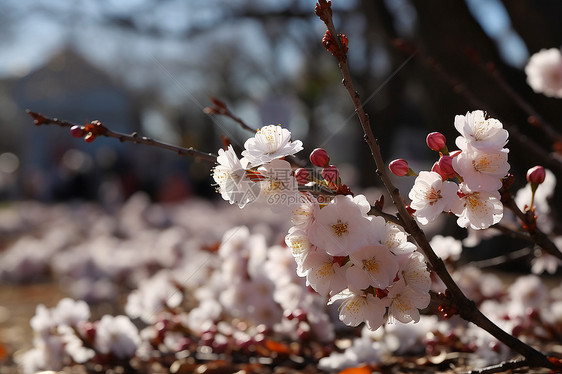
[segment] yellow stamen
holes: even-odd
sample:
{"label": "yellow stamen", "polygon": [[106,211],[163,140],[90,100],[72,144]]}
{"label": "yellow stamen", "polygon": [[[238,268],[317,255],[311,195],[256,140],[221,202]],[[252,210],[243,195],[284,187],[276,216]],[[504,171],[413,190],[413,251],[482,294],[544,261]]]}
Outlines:
{"label": "yellow stamen", "polygon": [[342,221],[338,219],[337,224],[332,225],[334,232],[338,237],[342,237],[343,235],[344,234],[348,232],[347,226],[348,227],[347,223],[343,223]]}

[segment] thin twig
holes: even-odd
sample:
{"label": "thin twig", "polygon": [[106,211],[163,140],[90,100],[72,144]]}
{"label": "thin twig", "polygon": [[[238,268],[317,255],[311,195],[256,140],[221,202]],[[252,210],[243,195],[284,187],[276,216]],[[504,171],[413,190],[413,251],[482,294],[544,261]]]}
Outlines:
{"label": "thin twig", "polygon": [[507,361],[500,364],[491,366],[484,368],[470,371],[465,374],[491,374],[495,373],[506,372],[510,370],[518,369],[530,366],[527,360],[516,360],[514,361]]}
{"label": "thin twig", "polygon": [[[343,77],[343,83],[352,101],[363,130],[365,138],[377,167],[377,173],[391,196],[398,211],[398,215],[403,223],[406,231],[413,236],[428,260],[431,266],[446,286],[457,305],[460,317],[473,323],[487,331],[499,340],[526,358],[531,366],[542,367],[553,367],[553,365],[543,354],[501,329],[478,310],[474,302],[468,299],[460,289],[447,270],[443,261],[435,254],[424,233],[408,212],[399,190],[392,182],[386,169],[379,145],[372,131],[369,119],[362,106],[359,95],[353,85],[347,62],[346,49],[343,45],[333,23],[331,5],[325,0],[318,0],[316,5],[315,12],[326,25],[328,30],[324,38],[332,36],[328,41],[337,45],[338,50],[329,49],[338,61],[338,65]],[[327,42],[324,46],[331,45]]]}
{"label": "thin twig", "polygon": [[529,233],[531,239],[547,253],[561,260],[562,260],[562,253],[551,239],[536,226],[536,217],[531,209],[524,212],[518,207],[511,195],[510,196],[502,200],[504,207],[509,209],[522,221],[524,229]]}
{"label": "thin twig", "polygon": [[374,205],[371,205],[371,208],[368,214],[371,215],[383,217],[385,220],[393,223],[397,225],[402,226],[403,224],[401,221],[398,216],[382,211],[383,210]]}
{"label": "thin twig", "polygon": [[529,242],[534,243],[534,240],[527,234],[522,233],[514,230],[506,226],[502,225],[498,223],[491,226],[489,227],[491,228],[499,231],[506,236],[517,239],[523,240]]}
{"label": "thin twig", "polygon": [[484,268],[491,267],[504,264],[510,261],[516,260],[530,255],[531,255],[534,249],[527,247],[506,254],[478,261],[472,261],[467,264],[479,268]]}
{"label": "thin twig", "polygon": [[257,131],[249,126],[240,118],[234,115],[223,101],[213,97],[209,97],[214,106],[206,107],[203,109],[204,113],[211,115],[222,115],[227,117],[231,119],[240,125],[243,129],[253,133]]}
{"label": "thin twig", "polygon": [[474,51],[468,49],[467,54],[476,65],[490,77],[491,77],[498,86],[508,97],[528,115],[528,123],[532,126],[541,130],[545,135],[549,139],[553,142],[562,141],[562,136],[550,123],[546,122],[542,116],[520,95],[509,85],[501,74],[495,67],[494,63],[484,63]]}
{"label": "thin twig", "polygon": [[[140,136],[135,132],[131,134],[126,134],[112,131],[104,127],[105,129],[95,136],[102,136],[119,139],[122,142],[130,142],[143,144],[169,150],[174,152],[181,156],[188,156],[193,157],[197,160],[215,163],[217,156],[211,153],[208,153],[191,148],[186,148],[169,144],[146,137]],[[82,126],[72,122],[55,118],[51,118],[39,113],[28,110],[26,111],[34,120],[35,125],[47,125],[52,124],[64,127]]]}

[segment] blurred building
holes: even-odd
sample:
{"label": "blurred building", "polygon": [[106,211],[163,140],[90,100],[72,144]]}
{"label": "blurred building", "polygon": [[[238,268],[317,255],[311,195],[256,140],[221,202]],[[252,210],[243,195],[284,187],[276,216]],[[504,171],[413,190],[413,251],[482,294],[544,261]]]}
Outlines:
{"label": "blurred building", "polygon": [[[19,164],[17,188],[3,197],[15,197],[49,199],[65,198],[64,194],[88,197],[93,192],[86,189],[96,188],[83,178],[93,178],[87,174],[95,159],[103,156],[115,158],[115,147],[120,145],[101,141],[89,144],[68,136],[68,131],[50,126],[36,127],[24,110],[29,109],[46,115],[84,124],[88,121],[100,118],[106,123],[110,123],[113,130],[132,132],[138,127],[137,114],[134,108],[132,96],[124,85],[90,63],[72,49],[66,48],[54,54],[46,64],[22,77],[6,79],[0,82],[0,128],[3,135],[0,139],[1,153],[10,152],[18,157]],[[71,191],[72,185],[83,183],[82,191]]]}

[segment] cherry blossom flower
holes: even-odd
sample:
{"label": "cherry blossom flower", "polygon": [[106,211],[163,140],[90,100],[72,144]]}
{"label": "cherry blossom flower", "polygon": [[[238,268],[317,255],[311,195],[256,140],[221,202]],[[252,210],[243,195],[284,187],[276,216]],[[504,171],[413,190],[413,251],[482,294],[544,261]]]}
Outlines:
{"label": "cherry blossom flower", "polygon": [[436,254],[444,260],[450,259],[454,261],[459,260],[462,250],[462,245],[461,241],[454,238],[455,237],[449,236],[436,235],[431,239],[430,244]]}
{"label": "cherry blossom flower", "polygon": [[75,335],[74,331],[70,326],[64,325],[58,328],[59,332],[64,343],[64,348],[67,354],[75,361],[79,363],[84,363],[91,359],[95,356],[95,351],[91,349],[84,346],[82,339]]}
{"label": "cherry blossom flower", "polygon": [[[379,242],[381,244],[387,247],[393,254],[398,255],[410,253],[416,250],[416,245],[408,241],[407,234],[400,228],[394,224],[387,222],[386,223],[382,217],[372,217],[371,221],[378,221],[379,224],[384,222],[384,229],[383,234]],[[378,230],[371,230],[371,233],[375,233]]]}
{"label": "cherry blossom flower", "polygon": [[492,118],[485,118],[485,114],[482,110],[477,110],[472,112],[467,112],[466,116],[460,115],[455,116],[454,126],[460,132],[461,136],[457,137],[456,144],[461,150],[465,151],[468,145],[483,152],[499,152],[507,142],[508,136],[508,132],[504,129],[502,124],[499,120]]}
{"label": "cherry blossom flower", "polygon": [[128,317],[122,315],[118,316],[104,315],[97,326],[96,333],[96,338],[94,344],[95,349],[102,353],[111,353],[120,358],[129,358],[133,356],[140,343],[140,338],[137,327],[131,321]]}
{"label": "cherry blossom flower", "polygon": [[412,200],[411,207],[416,210],[414,215],[421,224],[427,224],[435,219],[441,212],[450,210],[450,208],[458,199],[457,194],[458,186],[453,182],[447,181],[443,181],[441,177],[438,173],[434,172],[421,171],[415,181],[415,183],[410,192],[408,197]]}
{"label": "cherry blossom flower", "polygon": [[297,227],[292,227],[289,231],[285,238],[285,242],[290,249],[293,256],[297,261],[298,263],[305,258],[312,249],[312,245],[309,240],[307,234],[302,230]]}
{"label": "cherry blossom flower", "polygon": [[335,294],[341,291],[347,287],[346,272],[348,265],[341,266],[338,262],[334,261],[332,257],[319,251],[309,252],[302,266],[303,271],[306,275],[307,285],[309,285],[317,292],[321,295]]}
{"label": "cherry blossom flower", "polygon": [[483,272],[482,270],[473,266],[463,266],[455,271],[452,276],[455,281],[468,298],[473,300],[478,304],[486,298],[493,298],[498,299],[500,295],[504,292],[504,285],[501,279],[496,274]]}
{"label": "cherry blossom flower", "polygon": [[499,222],[503,216],[503,205],[500,200],[500,195],[498,191],[472,191],[466,185],[461,184],[460,189],[462,197],[458,201],[457,205],[451,210],[458,216],[457,223],[460,227],[470,227],[474,229],[484,229]]}
{"label": "cherry blossom flower", "polygon": [[414,289],[420,293],[424,294],[429,292],[431,285],[431,279],[424,256],[418,252],[413,252],[406,256],[402,256],[398,275],[400,279],[404,279],[407,286]]}
{"label": "cherry blossom flower", "polygon": [[245,149],[242,154],[245,160],[253,167],[259,166],[275,159],[294,154],[302,150],[302,142],[298,140],[291,142],[290,139],[291,134],[289,130],[285,129],[278,125],[268,125],[259,129],[254,137],[247,140],[244,145]]}
{"label": "cherry blossom flower", "polygon": [[404,278],[399,280],[392,285],[387,296],[391,303],[389,307],[389,318],[393,319],[394,318],[403,323],[407,323],[411,321],[418,322],[420,318],[419,309],[422,309],[428,306],[430,301],[430,296],[428,292],[420,292],[413,287],[409,286]]}
{"label": "cherry blossom flower", "polygon": [[298,205],[293,207],[291,213],[291,222],[293,226],[305,230],[307,230],[310,224],[314,218],[314,212],[319,209],[318,202],[314,196],[309,193],[301,193]]}
{"label": "cherry blossom flower", "polygon": [[258,171],[264,179],[259,182],[261,187],[260,200],[264,200],[274,212],[278,213],[298,205],[301,201],[296,179],[292,174],[292,169],[290,163],[286,161],[276,159],[259,167]]}
{"label": "cherry blossom flower", "polygon": [[52,329],[57,325],[52,316],[51,310],[44,305],[39,303],[36,308],[35,315],[31,318],[30,323],[33,331],[41,335],[48,335]]}
{"label": "cherry blossom flower", "polygon": [[562,55],[560,49],[554,48],[549,49],[544,49],[532,55],[525,68],[525,72],[527,76],[527,82],[532,89],[537,93],[541,93],[547,96],[552,97],[562,98]]}
{"label": "cherry blossom flower", "polygon": [[392,254],[386,246],[380,245],[366,245],[355,251],[349,255],[350,260],[353,265],[347,269],[346,276],[349,284],[358,289],[365,289],[371,286],[383,289],[389,286],[395,278],[398,270],[398,262],[395,255]]}
{"label": "cherry blossom flower", "polygon": [[452,161],[453,167],[457,173],[461,175],[466,185],[473,190],[484,190],[489,191],[498,190],[502,185],[501,179],[506,175],[511,167],[507,161],[509,150],[505,148],[498,152],[493,153],[483,152],[475,148],[469,146],[456,157]]}
{"label": "cherry blossom flower", "polygon": [[[531,261],[531,273],[539,275],[545,272],[549,274],[555,274],[560,266],[562,266],[562,262],[559,258],[539,250],[534,253],[540,252]],[[562,248],[562,237],[557,237],[554,241],[558,248]]]}
{"label": "cherry blossom flower", "polygon": [[91,317],[89,305],[85,301],[81,300],[76,301],[69,298],[65,298],[60,300],[56,307],[52,311],[53,319],[57,325],[76,326],[80,323],[86,321]]}
{"label": "cherry blossom flower", "polygon": [[230,202],[232,204],[237,203],[241,209],[247,204],[253,201],[259,196],[260,188],[259,184],[253,181],[247,176],[246,169],[246,162],[243,160],[239,160],[233,148],[230,144],[227,150],[219,149],[217,160],[218,164],[213,170],[213,178],[218,185],[218,189],[223,199]]}
{"label": "cherry blossom flower", "polygon": [[132,318],[140,318],[147,323],[154,323],[159,319],[161,314],[169,308],[177,307],[183,300],[183,294],[174,283],[174,280],[167,272],[163,271],[150,278],[141,280],[137,289],[129,294],[125,308],[126,314]]}
{"label": "cherry blossom flower", "polygon": [[211,326],[215,324],[218,319],[219,321],[223,309],[220,303],[215,298],[206,298],[200,301],[198,306],[190,310],[185,319],[187,326],[194,332],[201,334]]}
{"label": "cherry blossom flower", "polygon": [[344,300],[339,307],[339,319],[348,326],[357,326],[364,321],[370,330],[374,330],[384,324],[386,308],[388,305],[388,299],[379,299],[372,294],[363,292],[352,288],[348,288],[330,298],[329,304],[339,300]]}
{"label": "cherry blossom flower", "polygon": [[318,210],[315,214],[315,219],[310,226],[309,231],[309,238],[311,243],[324,250],[329,254],[333,256],[345,256],[364,244],[369,222],[366,215],[370,207],[364,196],[359,195],[354,198],[347,195],[338,195],[328,204],[323,208]]}

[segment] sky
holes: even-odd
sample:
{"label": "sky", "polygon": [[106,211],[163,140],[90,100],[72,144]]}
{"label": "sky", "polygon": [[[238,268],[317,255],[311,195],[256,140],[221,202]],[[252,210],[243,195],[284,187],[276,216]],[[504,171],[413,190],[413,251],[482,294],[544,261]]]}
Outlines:
{"label": "sky", "polygon": [[[162,3],[155,10],[145,11],[147,0],[108,0],[97,2],[81,0],[72,1],[56,0],[33,0],[23,2],[8,0],[0,12],[0,27],[10,29],[10,33],[1,30],[6,36],[0,43],[0,77],[20,77],[39,67],[61,48],[70,43],[90,56],[94,62],[108,70],[123,75],[132,84],[146,77],[144,73],[118,67],[114,57],[125,48],[130,51],[133,46],[137,51],[133,57],[149,62],[157,56],[163,60],[172,60],[189,57],[184,51],[185,41],[157,39],[150,38],[119,31],[100,22],[103,18],[102,13],[117,16],[138,13],[137,21],[140,28],[157,27],[173,34],[182,30],[185,25],[196,28],[212,23],[236,9],[236,3],[244,4],[242,0],[230,1],[228,8],[212,6],[213,3],[220,4],[219,0],[170,1]],[[522,68],[529,56],[525,45],[512,28],[507,14],[500,0],[466,0],[470,10],[486,32],[496,41],[502,56],[511,66]],[[399,29],[406,33],[413,31],[408,27],[416,18],[411,9],[407,0],[386,1],[392,11],[401,11],[403,22],[398,22]],[[246,25],[241,31],[253,46],[258,59],[263,41],[254,36],[256,29]],[[255,0],[250,2],[259,7],[278,7],[287,1]],[[310,0],[303,0],[300,5],[304,7],[310,6]],[[346,1],[343,6],[352,6],[355,1]],[[211,33],[216,38],[221,38],[221,33]]]}

